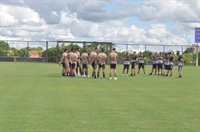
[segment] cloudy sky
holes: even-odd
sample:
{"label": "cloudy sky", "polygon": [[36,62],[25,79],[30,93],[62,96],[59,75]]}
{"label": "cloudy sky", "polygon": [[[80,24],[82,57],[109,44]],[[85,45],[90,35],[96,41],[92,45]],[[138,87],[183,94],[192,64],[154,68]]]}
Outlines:
{"label": "cloudy sky", "polygon": [[194,43],[194,27],[200,27],[200,0],[0,0],[0,40],[47,40],[51,41],[56,40],[68,40],[91,41],[106,41],[123,44],[126,43],[149,44],[156,44],[160,45],[164,44],[185,45]]}

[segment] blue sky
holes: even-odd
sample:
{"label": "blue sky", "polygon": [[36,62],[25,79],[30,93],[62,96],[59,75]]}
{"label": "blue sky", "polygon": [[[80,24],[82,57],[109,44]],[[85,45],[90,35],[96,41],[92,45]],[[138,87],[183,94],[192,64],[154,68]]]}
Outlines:
{"label": "blue sky", "polygon": [[57,1],[53,0],[44,1],[26,0],[1,0],[0,6],[1,10],[0,16],[1,20],[1,29],[0,40],[34,40],[45,41],[68,40],[91,41],[107,41],[115,43],[122,43],[120,44],[128,43],[164,45],[190,45],[194,43],[194,27],[200,27],[200,15],[199,11],[200,7],[200,0],[193,0],[187,1],[183,0],[170,0],[166,1],[150,0],[85,0],[61,0]]}

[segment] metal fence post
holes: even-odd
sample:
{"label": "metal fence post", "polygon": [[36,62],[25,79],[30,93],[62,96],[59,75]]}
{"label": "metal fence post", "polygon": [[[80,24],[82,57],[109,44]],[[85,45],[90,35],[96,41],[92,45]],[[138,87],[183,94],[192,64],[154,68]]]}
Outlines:
{"label": "metal fence post", "polygon": [[27,57],[29,57],[29,53],[28,49],[29,45],[29,41],[27,41]]}
{"label": "metal fence post", "polygon": [[57,41],[57,50],[56,54],[57,52],[56,63],[58,63],[58,61],[59,57],[58,59],[59,55],[58,57],[59,51],[59,41]]}
{"label": "metal fence post", "polygon": [[46,41],[46,63],[48,63],[48,41]]}

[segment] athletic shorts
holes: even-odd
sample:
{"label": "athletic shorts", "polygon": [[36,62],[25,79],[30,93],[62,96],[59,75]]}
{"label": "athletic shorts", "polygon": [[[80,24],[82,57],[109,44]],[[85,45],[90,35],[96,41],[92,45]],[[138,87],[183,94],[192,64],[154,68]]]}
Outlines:
{"label": "athletic shorts", "polygon": [[153,64],[152,67],[152,69],[156,69],[157,68],[157,64]]}
{"label": "athletic shorts", "polygon": [[182,71],[182,66],[178,66],[178,71]]}
{"label": "athletic shorts", "polygon": [[164,69],[168,70],[168,66],[170,65],[164,65]]}
{"label": "athletic shorts", "polygon": [[72,63],[71,66],[72,69],[76,69],[76,63]]}
{"label": "athletic shorts", "polygon": [[99,68],[103,68],[104,69],[105,68],[105,64],[101,65],[100,63],[98,66]]}
{"label": "athletic shorts", "polygon": [[61,63],[63,68],[65,68],[66,67],[65,62],[63,62]]}
{"label": "athletic shorts", "polygon": [[88,68],[88,64],[82,64],[82,68]]}
{"label": "athletic shorts", "polygon": [[134,69],[136,68],[136,63],[134,62],[132,62],[131,68]]}
{"label": "athletic shorts", "polygon": [[72,65],[69,61],[69,67],[72,68]]}
{"label": "athletic shorts", "polygon": [[173,65],[168,65],[168,69],[166,70],[172,70],[173,69]]}
{"label": "athletic shorts", "polygon": [[164,70],[163,69],[163,64],[158,64],[158,69]]}
{"label": "athletic shorts", "polygon": [[138,67],[140,70],[141,66],[144,70],[144,63],[138,63]]}
{"label": "athletic shorts", "polygon": [[129,64],[124,64],[124,68],[122,69],[129,69]]}
{"label": "athletic shorts", "polygon": [[116,64],[110,64],[110,69],[116,69]]}
{"label": "athletic shorts", "polygon": [[96,69],[96,63],[94,62],[90,65],[92,65],[93,69]]}
{"label": "athletic shorts", "polygon": [[77,60],[77,67],[80,67],[80,64]]}

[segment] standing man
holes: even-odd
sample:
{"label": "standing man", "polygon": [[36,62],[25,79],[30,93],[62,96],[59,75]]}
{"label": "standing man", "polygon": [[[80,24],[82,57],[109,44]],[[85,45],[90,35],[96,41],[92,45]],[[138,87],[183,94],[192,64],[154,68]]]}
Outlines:
{"label": "standing man", "polygon": [[157,56],[157,52],[155,52],[153,58],[152,59],[153,63],[152,66],[152,70],[150,74],[148,75],[152,75],[154,71],[155,68],[155,72],[154,75],[156,75],[157,71],[157,61],[158,57]]}
{"label": "standing man", "polygon": [[71,54],[71,77],[75,77],[76,72],[77,62],[78,56],[74,49],[73,48],[73,52]]}
{"label": "standing man", "polygon": [[96,63],[97,59],[97,48],[93,48],[95,49],[90,53],[90,64],[91,64],[93,69],[92,73],[92,77],[95,78],[96,78],[96,69],[97,61]]}
{"label": "standing man", "polygon": [[163,57],[162,52],[159,52],[158,58],[157,62],[158,60],[158,75],[162,75],[163,65]]}
{"label": "standing man", "polygon": [[104,48],[103,50],[102,48],[101,53],[99,53],[97,57],[99,62],[98,67],[97,79],[98,77],[99,79],[99,74],[101,69],[102,69],[103,79],[105,79],[105,61],[107,56],[106,55],[104,52]]}
{"label": "standing man", "polygon": [[169,68],[170,76],[168,77],[172,77],[172,72],[174,63],[174,59],[170,51],[169,53]]}
{"label": "standing man", "polygon": [[132,56],[131,59],[131,65],[132,71],[130,76],[135,76],[136,74],[136,61],[139,61],[137,59],[136,52],[134,51]]}
{"label": "standing man", "polygon": [[81,56],[82,62],[82,72],[81,76],[85,75],[84,74],[85,72],[85,74],[88,79],[88,60],[89,58],[87,53],[86,50],[84,50]]}
{"label": "standing man", "polygon": [[168,53],[164,53],[164,61],[163,59],[164,63],[164,68],[162,74],[164,76],[165,76],[165,72],[167,72],[168,67],[167,63],[169,62],[165,61],[168,59],[167,54]]}
{"label": "standing man", "polygon": [[110,79],[112,79],[112,70],[114,70],[114,79],[117,80],[116,73],[116,69],[118,54],[117,55],[116,50],[114,47],[112,51],[109,55],[110,61]]}
{"label": "standing man", "polygon": [[[68,57],[68,49],[64,49],[64,54],[63,52],[61,60],[59,64],[61,65],[61,63],[63,68],[62,69],[62,76],[64,76],[68,75],[69,69],[68,71],[69,67],[69,63],[68,60],[69,62]],[[65,75],[65,73],[66,73],[66,74]]]}
{"label": "standing man", "polygon": [[78,75],[78,68],[79,70],[80,75],[82,73],[81,70],[80,56],[80,48],[78,48],[77,47],[76,52],[78,56],[77,62],[76,75]]}
{"label": "standing man", "polygon": [[140,52],[138,58],[138,73],[139,75],[140,71],[141,66],[145,75],[145,71],[144,62],[146,59],[146,57],[141,53],[143,52]]}
{"label": "standing man", "polygon": [[169,69],[170,66],[169,61],[169,55],[170,54],[166,53],[167,54],[165,60],[164,58],[166,68],[165,66],[165,68],[167,72],[165,76],[168,77],[170,67]]}
{"label": "standing man", "polygon": [[126,52],[126,54],[124,56],[124,64],[122,76],[124,76],[125,69],[127,69],[126,72],[127,77],[128,75],[130,62],[130,57],[128,52]]}
{"label": "standing man", "polygon": [[181,80],[182,76],[182,68],[184,64],[184,61],[181,55],[180,54],[179,50],[177,53],[178,59],[178,72],[179,76],[176,78],[180,78]]}

